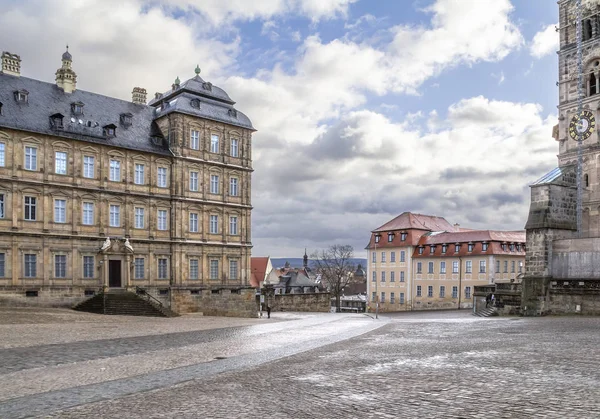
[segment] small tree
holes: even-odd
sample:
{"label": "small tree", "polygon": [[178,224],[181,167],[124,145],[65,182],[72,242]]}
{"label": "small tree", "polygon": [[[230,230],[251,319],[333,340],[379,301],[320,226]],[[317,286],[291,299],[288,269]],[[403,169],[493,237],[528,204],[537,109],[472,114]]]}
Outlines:
{"label": "small tree", "polygon": [[340,311],[340,297],[344,288],[353,280],[353,275],[356,269],[353,259],[353,247],[349,245],[333,245],[326,249],[314,252],[311,256],[317,274],[321,274],[321,280],[335,298],[336,302],[336,311]]}

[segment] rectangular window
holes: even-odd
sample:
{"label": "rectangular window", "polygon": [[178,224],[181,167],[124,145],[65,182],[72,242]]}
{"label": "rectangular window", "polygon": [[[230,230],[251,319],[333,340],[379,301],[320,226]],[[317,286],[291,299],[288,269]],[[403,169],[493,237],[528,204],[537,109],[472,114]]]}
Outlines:
{"label": "rectangular window", "polygon": [[24,276],[28,278],[35,278],[37,275],[37,255],[35,254],[25,254],[24,257]]}
{"label": "rectangular window", "polygon": [[217,175],[211,175],[210,178],[210,193],[213,194],[218,194],[219,192],[219,176]]}
{"label": "rectangular window", "polygon": [[391,252],[390,253],[390,262],[393,263],[396,261],[395,258],[395,252],[393,251]]}
{"label": "rectangular window", "polygon": [[417,297],[421,297],[422,295],[422,286],[418,285],[417,288],[416,295]]}
{"label": "rectangular window", "polygon": [[158,210],[157,225],[157,229],[162,231],[167,230],[167,210]]}
{"label": "rectangular window", "polygon": [[230,192],[229,190],[230,196],[238,196],[238,179],[233,177],[231,178],[230,179]]}
{"label": "rectangular window", "polygon": [[211,137],[211,145],[210,149],[211,153],[219,153],[219,136],[214,134],[212,134]]}
{"label": "rectangular window", "polygon": [[24,204],[25,208],[24,215],[24,219],[28,221],[35,221],[36,219],[36,206],[37,201],[35,197],[25,196],[24,199]]}
{"label": "rectangular window", "polygon": [[200,279],[199,278],[199,268],[198,259],[190,259],[189,262],[189,279],[194,280]]}
{"label": "rectangular window", "polygon": [[381,292],[381,303],[385,303],[385,292]]}
{"label": "rectangular window", "polygon": [[405,282],[405,273],[406,272],[402,271],[400,273],[400,282]]}
{"label": "rectangular window", "polygon": [[440,274],[446,274],[446,263],[447,262],[444,261],[440,262]]}
{"label": "rectangular window", "polygon": [[219,265],[219,261],[215,259],[211,259],[210,262],[210,279],[218,279],[219,277],[218,273]]}
{"label": "rectangular window", "polygon": [[401,241],[405,241],[407,238],[407,233],[401,233]]}
{"label": "rectangular window", "polygon": [[118,182],[121,181],[121,174],[120,161],[111,159],[109,165],[109,180]]}
{"label": "rectangular window", "polygon": [[144,279],[145,269],[145,259],[143,258],[135,258],[134,265],[134,279]]}
{"label": "rectangular window", "polygon": [[501,263],[498,259],[496,262],[496,273],[500,273],[500,263]]}
{"label": "rectangular window", "polygon": [[465,273],[472,273],[472,261],[468,260],[467,260],[465,264]]}
{"label": "rectangular window", "polygon": [[210,230],[209,228],[210,234],[218,234],[218,216],[216,215],[211,215],[210,218]]}
{"label": "rectangular window", "polygon": [[229,279],[238,279],[238,260],[233,259],[229,261]]}
{"label": "rectangular window", "polygon": [[5,255],[4,253],[0,253],[0,278],[6,277],[5,276]]}
{"label": "rectangular window", "polygon": [[190,213],[189,216],[189,231],[195,233],[197,233],[199,231],[198,226],[198,214],[196,213]]}
{"label": "rectangular window", "polygon": [[145,219],[145,209],[140,207],[136,207],[135,210],[134,224],[136,229],[143,229],[145,224],[144,217]]}
{"label": "rectangular window", "polygon": [[66,259],[67,259],[66,255],[55,255],[55,278],[65,278],[66,276]]}
{"label": "rectangular window", "polygon": [[3,218],[5,218],[5,196],[4,194],[0,194],[0,219]]}
{"label": "rectangular window", "polygon": [[381,274],[381,282],[385,282],[386,280],[386,274],[385,276],[386,272],[384,271],[382,271]]}
{"label": "rectangular window", "polygon": [[440,298],[445,298],[445,286],[440,286],[440,290],[439,294]]}
{"label": "rectangular window", "polygon": [[428,262],[428,272],[429,274],[433,274],[434,272],[434,262]]}
{"label": "rectangular window", "polygon": [[417,273],[420,274],[422,273],[422,262],[418,262],[417,265]]}
{"label": "rectangular window", "polygon": [[37,170],[37,149],[34,147],[25,147],[25,159],[24,164],[25,170],[28,170],[33,171]]}
{"label": "rectangular window", "polygon": [[405,251],[401,251],[400,254],[400,262],[405,262]]}
{"label": "rectangular window", "polygon": [[455,253],[458,253],[460,250],[461,246],[458,244],[456,244],[455,247]]}
{"label": "rectangular window", "polygon": [[66,223],[66,200],[60,199],[56,199],[54,202],[54,222],[57,223]]}
{"label": "rectangular window", "polygon": [[86,178],[94,178],[95,176],[95,158],[92,156],[84,156],[83,161],[83,176]]}
{"label": "rectangular window", "polygon": [[441,250],[442,254],[445,254],[447,251],[447,245],[443,244]]}
{"label": "rectangular window", "polygon": [[392,271],[390,273],[390,282],[395,282],[395,273],[396,272]]}
{"label": "rectangular window", "polygon": [[238,235],[238,217],[236,216],[230,216],[229,223],[229,234],[232,235]]}
{"label": "rectangular window", "polygon": [[458,288],[457,286],[453,286],[452,289],[452,298],[458,298]]}
{"label": "rectangular window", "polygon": [[468,245],[468,252],[472,252],[474,249],[474,244],[470,243]]}
{"label": "rectangular window", "polygon": [[393,242],[394,234],[392,233],[388,233],[388,242]]}
{"label": "rectangular window", "polygon": [[119,227],[121,226],[120,219],[120,206],[116,205],[110,205],[109,214],[109,226],[112,227]]}
{"label": "rectangular window", "polygon": [[390,294],[390,303],[393,304],[395,303],[395,294],[396,293],[392,292]]}
{"label": "rectangular window", "polygon": [[486,271],[486,262],[487,261],[483,260],[481,261],[480,262],[480,267],[479,272],[481,273],[485,273]]}
{"label": "rectangular window", "polygon": [[372,281],[375,282],[376,282],[377,276],[376,277],[376,273],[374,270],[372,273]]}
{"label": "rectangular window", "polygon": [[465,297],[466,299],[470,299],[471,297],[471,288],[472,287],[469,286],[465,287]]}
{"label": "rectangular window", "polygon": [[504,273],[508,273],[508,261],[504,261]]}
{"label": "rectangular window", "polygon": [[402,304],[406,303],[405,302],[405,298],[404,293],[400,293],[399,303]]}
{"label": "rectangular window", "polygon": [[82,214],[82,224],[85,225],[93,225],[94,223],[94,204],[90,202],[85,202],[83,203]]}
{"label": "rectangular window", "polygon": [[199,150],[200,146],[200,132],[196,130],[191,130],[190,143],[190,148],[195,150]]}
{"label": "rectangular window", "polygon": [[231,149],[230,149],[232,158],[233,157],[238,157],[239,153],[239,149],[238,145],[239,143],[238,139],[236,139],[232,138],[231,141]]}
{"label": "rectangular window", "polygon": [[459,271],[459,262],[457,261],[453,261],[453,271],[451,272],[456,273],[460,272]]}
{"label": "rectangular window", "polygon": [[519,261],[519,269],[518,267],[519,273],[522,273],[523,266],[523,262],[521,261]]}
{"label": "rectangular window", "polygon": [[371,301],[374,302],[376,301],[376,292],[372,292],[372,297]]}
{"label": "rectangular window", "polygon": [[66,175],[67,173],[67,153],[65,152],[55,152],[55,173],[58,174]]}
{"label": "rectangular window", "polygon": [[144,183],[145,175],[144,177],[145,168],[143,164],[135,164],[135,170],[134,183],[138,185],[143,185]]}
{"label": "rectangular window", "polygon": [[515,273],[515,261],[512,261],[511,264],[511,273]]}
{"label": "rectangular window", "polygon": [[372,252],[372,263],[376,263],[376,252]]}
{"label": "rectangular window", "polygon": [[428,297],[433,297],[433,286],[428,286]]}
{"label": "rectangular window", "polygon": [[199,188],[199,172],[195,171],[191,171],[190,174],[190,181],[189,179],[190,187],[189,185],[190,191],[198,192]]}
{"label": "rectangular window", "polygon": [[488,247],[488,243],[482,243],[482,251],[485,251],[483,252],[487,251]]}
{"label": "rectangular window", "polygon": [[168,260],[165,258],[161,258],[159,259],[158,260],[158,279],[167,279],[168,277]]}
{"label": "rectangular window", "polygon": [[5,165],[5,143],[0,143],[0,167],[4,167]]}
{"label": "rectangular window", "polygon": [[95,262],[94,260],[94,256],[83,256],[83,277],[88,279],[93,278],[94,278],[94,266]]}
{"label": "rectangular window", "polygon": [[157,171],[157,186],[162,188],[166,188],[167,186],[167,168],[161,167],[159,167]]}
{"label": "rectangular window", "polygon": [[386,262],[386,252],[381,252],[381,262],[384,263]]}

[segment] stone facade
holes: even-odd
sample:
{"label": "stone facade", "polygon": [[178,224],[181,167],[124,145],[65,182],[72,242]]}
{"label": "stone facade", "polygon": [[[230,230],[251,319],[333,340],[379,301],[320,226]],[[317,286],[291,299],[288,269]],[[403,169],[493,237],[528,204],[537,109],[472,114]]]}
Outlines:
{"label": "stone facade", "polygon": [[330,293],[325,293],[287,294],[277,294],[269,297],[269,304],[270,302],[273,311],[308,312],[329,312],[331,304],[331,297]]}
{"label": "stone facade", "polygon": [[[219,290],[219,295],[238,290],[248,285],[250,277],[251,236],[251,135],[254,130],[246,116],[233,108],[233,103],[223,91],[211,85],[211,91],[202,91],[198,68],[196,76],[163,96],[159,94],[149,106],[141,102],[145,96],[145,89],[134,88],[134,102],[128,102],[77,90],[75,76],[69,89],[64,89],[64,79],[56,86],[6,72],[0,73],[0,187],[0,294],[14,296],[37,291],[40,303],[55,304],[49,296],[59,293],[63,302],[72,294],[74,301],[102,287],[121,288],[141,287],[151,290],[185,287],[189,296],[191,290]],[[74,73],[70,65],[71,55],[63,54],[63,67]],[[192,111],[179,106],[192,102]],[[26,92],[25,100],[20,102],[20,92]],[[224,312],[219,307],[211,312]],[[195,299],[201,304],[207,299]]]}

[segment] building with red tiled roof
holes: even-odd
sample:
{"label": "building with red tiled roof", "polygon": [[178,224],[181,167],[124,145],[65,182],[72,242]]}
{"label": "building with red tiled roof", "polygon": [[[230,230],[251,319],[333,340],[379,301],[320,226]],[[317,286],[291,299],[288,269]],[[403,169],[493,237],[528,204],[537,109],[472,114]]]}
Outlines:
{"label": "building with red tiled roof", "polygon": [[251,270],[250,285],[255,288],[260,288],[267,277],[272,270],[272,266],[271,262],[270,257],[251,257]]}
{"label": "building with red tiled roof", "polygon": [[441,217],[405,212],[372,232],[368,247],[368,292],[371,308],[378,304],[381,311],[397,311],[472,307],[474,286],[491,284],[497,281],[515,281],[522,272],[525,258],[525,231],[474,230],[451,224]]}

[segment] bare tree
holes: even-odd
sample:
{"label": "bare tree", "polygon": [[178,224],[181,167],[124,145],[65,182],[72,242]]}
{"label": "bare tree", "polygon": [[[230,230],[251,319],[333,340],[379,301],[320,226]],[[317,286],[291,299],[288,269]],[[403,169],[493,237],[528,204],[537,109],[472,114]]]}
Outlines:
{"label": "bare tree", "polygon": [[320,274],[322,282],[336,299],[336,311],[340,311],[340,297],[344,288],[353,280],[353,275],[356,269],[353,259],[353,247],[349,245],[333,245],[326,249],[319,251],[315,251],[311,256],[317,274]]}

